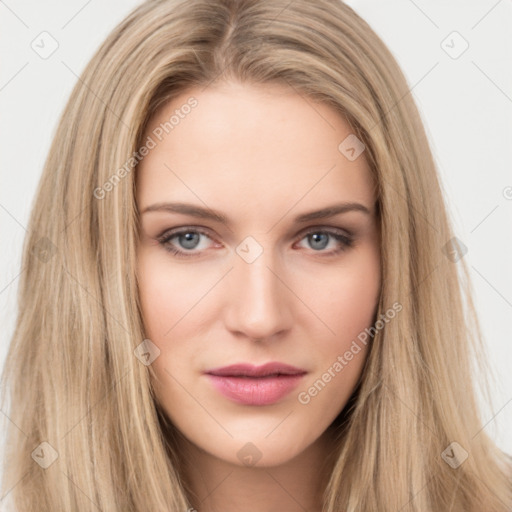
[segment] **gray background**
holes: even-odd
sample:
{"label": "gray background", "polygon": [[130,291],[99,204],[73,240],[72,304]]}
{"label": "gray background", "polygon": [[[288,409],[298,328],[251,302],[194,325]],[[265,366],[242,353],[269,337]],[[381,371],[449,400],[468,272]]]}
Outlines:
{"label": "gray background", "polygon": [[[439,170],[457,235],[468,249],[466,254],[487,346],[487,355],[495,382],[493,388],[494,404],[482,404],[485,428],[505,451],[512,454],[512,436],[505,436],[512,428],[512,342],[509,323],[512,313],[512,65],[512,4],[510,0],[451,1],[403,0],[349,0],[349,4],[369,23],[391,49],[405,73],[423,118]],[[0,0],[0,103],[1,151],[0,224],[1,241],[0,266],[0,363],[2,367],[13,330],[16,308],[16,295],[22,245],[32,200],[58,119],[72,88],[90,57],[111,30],[139,2],[132,0],[92,0],[30,1]],[[39,44],[41,53],[59,44],[54,53],[44,59],[32,48]],[[9,421],[1,413],[0,420]]]}

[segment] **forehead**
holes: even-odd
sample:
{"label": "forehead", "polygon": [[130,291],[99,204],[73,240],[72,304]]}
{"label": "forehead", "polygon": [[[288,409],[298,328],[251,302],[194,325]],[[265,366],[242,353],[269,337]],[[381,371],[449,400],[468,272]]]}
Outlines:
{"label": "forehead", "polygon": [[275,85],[246,85],[230,83],[204,89],[192,88],[182,93],[157,111],[148,124],[144,138],[151,137],[155,145],[139,164],[137,171],[137,201],[142,208],[152,203],[175,200],[201,201],[212,208],[230,209],[242,215],[257,207],[260,214],[283,212],[299,202],[303,208],[343,200],[373,204],[373,192],[371,174],[363,153],[352,162],[339,149],[339,144],[352,134],[352,129],[342,116],[326,104],[316,103],[287,86]]}

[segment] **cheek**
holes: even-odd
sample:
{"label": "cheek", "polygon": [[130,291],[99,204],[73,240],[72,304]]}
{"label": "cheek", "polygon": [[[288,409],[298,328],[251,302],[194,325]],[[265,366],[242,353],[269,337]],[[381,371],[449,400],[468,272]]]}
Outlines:
{"label": "cheek", "polygon": [[324,342],[320,348],[322,352],[331,354],[342,351],[362,332],[373,323],[378,303],[381,284],[379,255],[376,249],[369,247],[354,253],[344,262],[343,266],[335,269],[329,268],[324,275],[315,275],[316,280],[307,280],[310,287],[316,282],[316,289],[321,283],[321,292],[306,295],[307,288],[302,289],[302,294],[307,297],[312,310],[318,313],[318,317],[325,325],[322,330],[326,334],[322,337]]}
{"label": "cheek", "polygon": [[[198,359],[202,353],[195,340],[200,338],[201,323],[204,318],[203,312],[209,308],[207,298],[208,292],[212,290],[219,278],[214,272],[202,273],[184,265],[170,265],[168,254],[142,249],[139,254],[137,272],[139,287],[139,294],[143,318],[144,334],[160,349],[160,355],[151,363],[158,380],[154,383],[156,391],[165,395],[175,395],[180,393],[180,387],[172,376],[179,377],[180,381],[192,377],[190,369],[199,367]],[[183,407],[190,397],[186,397]]]}
{"label": "cheek", "polygon": [[355,337],[373,322],[379,297],[380,287],[379,275],[375,268],[367,266],[363,270],[343,276],[333,295],[332,305],[330,310],[335,332],[345,340],[347,336],[351,338]]}
{"label": "cheek", "polygon": [[[318,313],[318,318],[309,315],[304,325],[308,325],[308,332],[313,333],[314,345],[309,347],[311,360],[315,361],[315,370],[300,389],[297,400],[312,419],[323,415],[326,422],[332,421],[342,409],[353,392],[359,378],[371,344],[371,338],[366,330],[373,325],[378,304],[381,284],[380,262],[377,247],[367,246],[344,260],[338,268],[329,267],[323,272],[315,272],[315,277],[305,280],[301,293],[307,297],[312,310]],[[322,293],[311,293],[312,288],[318,290],[320,286]]]}
{"label": "cheek", "polygon": [[373,323],[380,291],[380,273],[378,261],[374,254],[368,254],[366,258],[361,254],[358,264],[348,266],[341,271],[334,273],[325,294],[318,294],[314,306],[316,311],[322,312],[322,319],[332,332],[320,337],[315,345],[316,370],[299,390],[298,401],[311,418],[324,414],[327,422],[332,421],[343,408],[352,394],[359,378],[371,344],[371,338],[366,331]]}
{"label": "cheek", "polygon": [[145,254],[145,251],[141,251],[137,271],[139,287],[139,293],[144,321],[145,335],[156,343],[170,339],[174,327],[187,313],[204,293],[207,283],[202,284],[193,280],[191,274],[170,265],[165,254]]}
{"label": "cheek", "polygon": [[[187,361],[194,354],[187,354],[188,344],[174,343],[176,336],[183,336],[183,329],[186,324],[186,314],[197,300],[201,292],[190,278],[191,276],[175,267],[171,269],[165,255],[146,252],[142,248],[138,258],[137,274],[145,337],[151,340],[160,349],[160,354],[153,362],[151,366],[156,378],[152,383],[157,398],[169,414],[169,399],[179,397],[179,388],[172,376],[181,374],[179,368],[180,362]],[[188,401],[184,400],[180,407],[186,409]]]}

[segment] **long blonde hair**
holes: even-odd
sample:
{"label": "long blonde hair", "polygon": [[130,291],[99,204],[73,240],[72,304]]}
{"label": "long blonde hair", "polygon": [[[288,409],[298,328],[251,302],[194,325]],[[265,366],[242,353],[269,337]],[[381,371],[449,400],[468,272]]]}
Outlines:
{"label": "long blonde hair", "polygon": [[8,417],[2,493],[21,511],[186,511],[192,498],[181,476],[178,453],[179,435],[164,418],[151,389],[151,367],[142,363],[133,353],[145,337],[135,275],[138,216],[134,198],[137,152],[150,116],[160,106],[193,85],[207,86],[220,80],[287,84],[308,99],[326,103],[343,115],[366,146],[366,155],[377,184],[382,246],[382,287],[379,312],[399,300],[404,310],[374,337],[356,397],[348,407],[336,450],[337,459],[321,505],[326,512],[467,511],[503,512],[512,508],[511,464],[485,433],[477,402],[477,382],[490,400],[483,347],[464,258],[449,257],[453,234],[423,125],[399,65],[373,30],[348,6],[337,0],[154,0],[143,3],[115,28],[86,67],[75,87],[59,122],[34,203],[23,253],[17,319],[2,378],[3,410]]}

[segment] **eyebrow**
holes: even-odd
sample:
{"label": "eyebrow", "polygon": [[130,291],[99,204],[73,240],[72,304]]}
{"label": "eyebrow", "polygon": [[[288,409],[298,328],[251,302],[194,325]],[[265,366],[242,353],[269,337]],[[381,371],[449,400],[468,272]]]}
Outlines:
{"label": "eyebrow", "polygon": [[[143,210],[141,214],[149,212],[164,212],[184,214],[199,218],[212,220],[229,226],[229,221],[228,217],[218,211],[186,203],[176,202],[172,203],[168,202],[162,202],[150,205]],[[303,223],[314,220],[329,218],[336,215],[353,211],[357,211],[368,215],[372,215],[370,209],[361,203],[353,202],[344,202],[325,207],[321,209],[301,214],[295,217],[294,223]]]}

